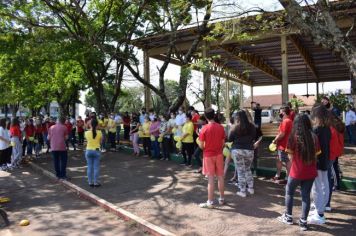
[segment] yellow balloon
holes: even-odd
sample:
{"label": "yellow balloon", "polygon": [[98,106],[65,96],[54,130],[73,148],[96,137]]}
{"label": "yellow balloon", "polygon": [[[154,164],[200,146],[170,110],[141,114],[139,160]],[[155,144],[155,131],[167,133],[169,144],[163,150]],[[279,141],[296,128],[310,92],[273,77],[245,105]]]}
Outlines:
{"label": "yellow balloon", "polygon": [[1,197],[3,198],[0,198],[0,203],[5,203],[10,202],[10,198],[5,197]]}
{"label": "yellow balloon", "polygon": [[143,132],[141,131],[138,132],[139,137],[143,137]]}
{"label": "yellow balloon", "polygon": [[30,223],[30,221],[26,219],[22,220],[21,220],[19,224],[21,226],[28,226]]}
{"label": "yellow balloon", "polygon": [[223,150],[223,155],[226,157],[230,156],[230,151],[226,146]]}
{"label": "yellow balloon", "polygon": [[164,140],[162,139],[164,138],[160,137],[158,138],[158,142],[162,143],[161,142]]}
{"label": "yellow balloon", "polygon": [[181,137],[179,136],[174,136],[174,140],[177,142],[181,141]]}
{"label": "yellow balloon", "polygon": [[151,141],[155,141],[155,136],[153,135],[151,135]]}
{"label": "yellow balloon", "polygon": [[15,147],[16,143],[12,141],[11,140],[10,146]]}
{"label": "yellow balloon", "polygon": [[178,141],[176,144],[176,148],[179,149],[183,148],[182,147],[182,142]]}
{"label": "yellow balloon", "polygon": [[34,141],[34,137],[29,137],[29,141]]}
{"label": "yellow balloon", "polygon": [[200,145],[200,141],[198,137],[196,140],[197,145]]}
{"label": "yellow balloon", "polygon": [[172,131],[173,135],[177,130],[176,128],[173,128]]}
{"label": "yellow balloon", "polygon": [[275,152],[277,149],[277,145],[275,143],[271,143],[269,146],[269,149],[271,152]]}
{"label": "yellow balloon", "polygon": [[226,146],[230,149],[231,149],[233,142],[229,142],[225,143]]}

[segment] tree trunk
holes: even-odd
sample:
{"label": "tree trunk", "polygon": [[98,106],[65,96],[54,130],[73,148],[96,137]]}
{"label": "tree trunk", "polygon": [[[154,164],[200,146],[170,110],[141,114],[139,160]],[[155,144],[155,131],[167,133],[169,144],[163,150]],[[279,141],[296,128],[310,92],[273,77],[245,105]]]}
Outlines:
{"label": "tree trunk", "polygon": [[19,109],[19,105],[17,104],[10,104],[11,111],[12,115],[12,118],[15,118],[17,115],[17,113]]}
{"label": "tree trunk", "polygon": [[180,78],[179,85],[178,97],[175,99],[171,105],[169,110],[175,112],[179,109],[179,108],[184,102],[186,98],[186,92],[188,81],[191,77],[191,70],[188,64],[183,66],[181,66]]}
{"label": "tree trunk", "polygon": [[58,102],[59,108],[59,116],[62,117],[67,117],[69,116],[69,112],[68,103],[62,102]]}

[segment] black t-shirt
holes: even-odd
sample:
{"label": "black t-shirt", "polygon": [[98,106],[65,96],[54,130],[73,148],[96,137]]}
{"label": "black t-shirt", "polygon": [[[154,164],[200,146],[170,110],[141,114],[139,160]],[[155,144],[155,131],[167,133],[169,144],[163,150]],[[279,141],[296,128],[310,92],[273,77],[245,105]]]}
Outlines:
{"label": "black t-shirt", "polygon": [[261,121],[261,117],[262,109],[258,108],[254,108],[254,120],[257,121]]}
{"label": "black t-shirt", "polygon": [[318,155],[317,160],[317,168],[318,170],[327,171],[328,167],[330,150],[330,146],[331,132],[329,127],[315,127],[313,131],[317,136],[319,140],[321,152],[322,153]]}
{"label": "black t-shirt", "polygon": [[254,150],[253,143],[254,145],[256,134],[256,129],[254,125],[251,125],[251,126],[248,133],[244,135],[239,135],[237,131],[233,129],[231,129],[228,140],[229,142],[233,142],[232,147],[232,149],[239,149]]}

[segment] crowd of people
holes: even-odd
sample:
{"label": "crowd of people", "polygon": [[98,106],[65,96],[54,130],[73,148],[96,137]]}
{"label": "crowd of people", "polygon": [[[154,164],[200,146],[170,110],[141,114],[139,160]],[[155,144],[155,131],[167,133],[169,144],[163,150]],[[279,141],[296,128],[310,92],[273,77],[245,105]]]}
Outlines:
{"label": "crowd of people", "polygon": [[[233,114],[225,126],[221,125],[224,116],[210,108],[201,115],[191,106],[185,112],[182,106],[177,113],[163,114],[155,114],[153,110],[142,109],[139,113],[105,114],[88,113],[84,121],[81,117],[56,120],[52,118],[22,119],[14,118],[11,122],[7,119],[0,119],[0,154],[1,168],[5,170],[18,167],[24,158],[39,157],[43,150],[52,153],[56,175],[60,179],[67,179],[66,170],[68,156],[67,151],[71,145],[74,151],[80,146],[84,150],[87,163],[87,176],[89,187],[100,187],[100,159],[103,152],[117,150],[121,140],[120,132],[123,127],[123,139],[132,141],[133,155],[141,156],[140,143],[143,148],[143,155],[153,159],[170,160],[172,153],[180,153],[182,160],[181,165],[193,168],[193,158],[198,166],[196,172],[205,175],[208,180],[208,200],[199,206],[203,208],[213,208],[215,204],[224,204],[224,181],[230,160],[233,160],[235,168],[234,177],[228,181],[238,187],[237,196],[244,197],[254,194],[254,179],[252,170],[256,171],[257,167],[258,149],[262,140],[261,123],[261,107],[253,102],[253,119],[250,110],[241,110]],[[332,107],[328,98],[324,97],[321,104],[315,105],[310,113],[300,113],[292,108],[290,103],[281,108],[279,114],[281,121],[278,133],[272,142],[277,148],[276,163],[277,171],[273,180],[281,184],[286,184],[285,205],[286,209],[282,216],[278,218],[282,223],[293,224],[292,212],[294,195],[297,187],[300,186],[302,198],[302,214],[298,223],[303,231],[307,229],[307,222],[315,224],[325,224],[324,211],[331,211],[330,204],[333,190],[340,188],[340,175],[338,160],[343,152],[345,130],[348,132],[350,143],[355,143],[351,128],[356,122],[356,116],[351,107],[347,108],[345,125],[340,118],[340,114]],[[219,197],[217,202],[214,201],[214,178],[218,178]],[[285,165],[287,175],[282,179],[282,169]],[[314,201],[311,205],[310,196]]]}

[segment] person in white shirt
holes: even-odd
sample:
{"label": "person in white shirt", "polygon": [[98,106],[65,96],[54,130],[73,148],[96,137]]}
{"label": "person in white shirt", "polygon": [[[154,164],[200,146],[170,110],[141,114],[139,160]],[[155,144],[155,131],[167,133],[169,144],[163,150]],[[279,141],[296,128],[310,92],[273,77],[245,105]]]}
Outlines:
{"label": "person in white shirt", "polygon": [[186,121],[186,114],[185,114],[183,109],[181,106],[178,111],[178,113],[175,120],[176,124],[176,126],[178,126],[179,127],[184,125]]}
{"label": "person in white shirt", "polygon": [[354,134],[354,126],[356,122],[356,115],[354,111],[352,110],[351,109],[351,105],[347,105],[346,109],[345,122],[346,128],[348,135],[349,139],[349,143],[352,144],[356,145],[356,140]]}
{"label": "person in white shirt", "polygon": [[151,109],[149,111],[149,117],[150,121],[154,121],[154,120],[156,117],[155,113],[154,115],[154,111],[155,110]]}
{"label": "person in white shirt", "polygon": [[11,142],[9,130],[7,129],[7,125],[5,117],[0,120],[0,168],[3,170],[7,170],[7,169],[11,163],[11,148],[10,144]]}

